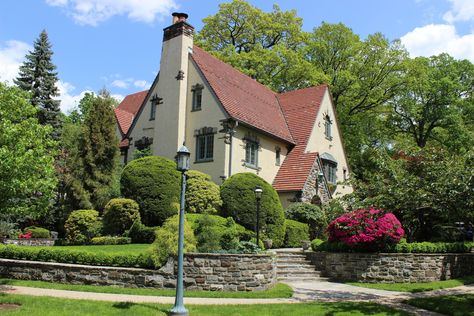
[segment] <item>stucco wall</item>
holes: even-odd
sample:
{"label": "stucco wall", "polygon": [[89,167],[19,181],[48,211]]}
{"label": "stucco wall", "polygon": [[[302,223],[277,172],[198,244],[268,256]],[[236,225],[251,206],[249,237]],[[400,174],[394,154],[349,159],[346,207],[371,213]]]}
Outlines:
{"label": "stucco wall", "polygon": [[[319,152],[320,155],[326,152],[335,157],[338,163],[336,172],[337,178],[337,182],[344,181],[344,168],[346,171],[346,177],[349,176],[348,164],[344,154],[342,143],[341,136],[337,127],[337,121],[328,91],[326,91],[322,101],[318,115],[306,148],[306,151],[311,152]],[[326,139],[324,119],[327,114],[332,121],[332,139]],[[333,196],[336,197],[353,192],[352,191],[352,187],[345,185],[341,185],[339,184]]]}
{"label": "stucco wall", "polygon": [[345,280],[360,281],[372,283],[427,282],[450,279],[474,274],[474,253],[450,254],[428,254],[388,253],[339,253],[311,252],[306,255],[321,273],[322,276],[329,277],[338,280]]}
{"label": "stucco wall", "polygon": [[[71,264],[4,259],[0,259],[0,276],[15,279],[51,281],[62,283],[104,285],[127,287],[174,288],[176,284],[175,273],[176,268],[172,260],[160,270],[154,270],[134,268],[106,267]],[[276,266],[272,255],[198,254],[186,254],[184,262],[184,287],[191,290],[238,291],[250,291],[267,289],[276,282]]]}

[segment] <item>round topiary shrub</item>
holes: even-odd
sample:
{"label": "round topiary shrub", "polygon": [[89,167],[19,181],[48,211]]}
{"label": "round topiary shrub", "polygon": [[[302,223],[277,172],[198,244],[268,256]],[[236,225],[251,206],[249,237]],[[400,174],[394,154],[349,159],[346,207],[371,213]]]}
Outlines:
{"label": "round topiary shrub", "polygon": [[186,206],[186,210],[191,213],[216,214],[222,205],[219,186],[212,181],[210,176],[204,173],[194,170],[190,170],[187,174]]}
{"label": "round topiary shrub", "polygon": [[115,199],[111,199],[106,205],[104,209],[103,220],[103,228],[105,233],[111,235],[122,235],[125,231],[129,229],[136,220],[140,220],[139,206],[134,200],[128,199],[119,198]]}
{"label": "round topiary shrub", "polygon": [[333,243],[341,242],[348,247],[357,251],[379,251],[390,245],[397,244],[405,233],[400,222],[392,213],[385,213],[383,210],[373,209],[360,209],[340,216],[330,223],[327,230],[329,235],[329,242]]}
{"label": "round topiary shrub", "polygon": [[[178,238],[179,220],[179,216],[177,215],[167,219],[164,225],[156,230],[156,238],[151,247],[152,255],[152,259],[156,267],[159,268],[165,264],[170,256],[176,256],[178,252]],[[184,252],[195,252],[197,242],[191,227],[185,219],[184,224]]]}
{"label": "round topiary shrub", "polygon": [[50,232],[48,229],[40,227],[32,226],[31,226],[24,229],[24,233],[32,232],[31,233],[31,238],[44,238],[46,239],[51,237]]}
{"label": "round topiary shrub", "polygon": [[255,230],[256,216],[256,199],[254,191],[256,186],[262,187],[263,191],[261,200],[260,217],[260,227],[263,237],[272,239],[274,247],[279,247],[283,245],[285,233],[284,224],[284,212],[277,193],[272,186],[263,179],[252,173],[239,173],[232,176],[225,181],[221,187],[221,197],[223,201],[223,205],[222,212],[225,217],[229,216],[233,217],[236,222],[251,230]]}
{"label": "round topiary shrub", "polygon": [[286,247],[293,248],[302,247],[302,241],[309,240],[309,229],[308,224],[299,222],[294,220],[285,220],[285,237],[284,246]]}
{"label": "round topiary shrub", "polygon": [[90,243],[91,239],[99,235],[101,230],[101,222],[99,218],[99,213],[94,210],[78,210],[71,212],[64,226],[66,234],[66,238],[69,243],[74,244],[85,244]]}
{"label": "round topiary shrub", "polygon": [[323,236],[325,230],[327,226],[327,221],[326,216],[322,209],[319,206],[307,203],[294,203],[289,206],[285,211],[286,218],[289,219],[308,224],[309,228],[310,238],[312,239]]}
{"label": "round topiary shrub", "polygon": [[176,169],[176,162],[162,157],[154,156],[150,156],[131,161],[123,170],[120,181],[122,194],[127,198],[133,199],[139,204],[142,223],[148,226],[155,226],[160,225],[168,218],[176,214],[179,207],[180,181],[180,174]]}

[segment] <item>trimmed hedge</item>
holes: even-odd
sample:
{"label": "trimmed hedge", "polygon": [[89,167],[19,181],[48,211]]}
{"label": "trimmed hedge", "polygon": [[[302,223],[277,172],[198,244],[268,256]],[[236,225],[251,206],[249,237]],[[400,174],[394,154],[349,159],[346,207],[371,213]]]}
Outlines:
{"label": "trimmed hedge", "polygon": [[260,217],[261,231],[265,232],[262,237],[272,239],[274,247],[279,247],[283,245],[285,236],[284,225],[284,212],[277,193],[273,187],[262,178],[252,173],[238,173],[228,178],[221,187],[221,195],[223,202],[223,208],[222,213],[224,217],[231,216],[238,223],[251,230],[254,230],[256,219],[256,200],[254,191],[256,186],[262,187],[263,191],[261,200]]}
{"label": "trimmed hedge", "polygon": [[89,243],[92,238],[98,236],[101,230],[101,222],[99,218],[99,213],[94,210],[78,210],[71,212],[64,226],[66,233],[66,237],[67,241],[71,244],[85,244]]}
{"label": "trimmed hedge", "polygon": [[95,237],[91,239],[91,244],[94,245],[117,245],[130,244],[131,242],[131,238],[127,237],[107,236],[102,236],[100,237]]}
{"label": "trimmed hedge", "polygon": [[214,183],[209,175],[195,170],[189,170],[187,173],[187,184],[186,197],[186,210],[191,213],[214,214],[218,212],[222,205],[222,201],[220,195],[220,189],[218,185]]}
{"label": "trimmed hedge", "polygon": [[[393,245],[382,250],[379,252],[396,253],[469,253],[474,246],[474,242],[420,242],[408,243],[402,240],[399,244]],[[331,242],[323,241],[319,239],[314,239],[311,244],[313,251],[343,252],[355,252],[353,248],[347,247],[344,243],[338,242]]]}
{"label": "trimmed hedge", "polygon": [[130,237],[132,243],[148,243],[150,244],[154,242],[155,238],[155,233],[158,228],[159,227],[149,227],[142,224],[140,220],[136,220],[132,225],[129,230],[128,230],[124,233],[124,237]]}
{"label": "trimmed hedge", "polygon": [[95,265],[102,266],[135,267],[150,268],[154,268],[154,265],[149,254],[146,253],[138,255],[114,255],[102,253],[92,253],[80,251],[61,249],[54,247],[43,248],[8,245],[0,245],[0,257],[8,259],[37,261],[46,262],[53,262],[77,264]]}
{"label": "trimmed hedge", "polygon": [[107,204],[104,209],[103,220],[102,218],[104,233],[112,235],[121,235],[128,229],[129,229],[136,220],[140,220],[139,205],[135,201],[130,199],[117,198],[115,199],[111,199]]}
{"label": "trimmed hedge", "polygon": [[298,203],[294,203],[289,205],[287,209],[285,209],[285,214],[287,219],[294,220],[300,222],[309,224],[309,231],[311,239],[323,236],[328,223],[327,222],[326,214],[324,212],[319,206],[307,203],[302,202]]}
{"label": "trimmed hedge", "polygon": [[125,167],[120,178],[121,190],[123,196],[134,200],[139,204],[142,223],[148,226],[154,226],[161,225],[168,218],[178,213],[179,206],[180,184],[180,174],[176,169],[176,162],[159,156],[150,156],[130,161]]}
{"label": "trimmed hedge", "polygon": [[285,239],[284,246],[287,247],[293,248],[302,247],[302,240],[309,240],[309,228],[308,224],[299,222],[294,220],[285,220]]}
{"label": "trimmed hedge", "polygon": [[32,232],[31,233],[31,238],[44,238],[46,239],[51,237],[50,232],[48,229],[40,227],[32,226],[24,229],[24,233]]}

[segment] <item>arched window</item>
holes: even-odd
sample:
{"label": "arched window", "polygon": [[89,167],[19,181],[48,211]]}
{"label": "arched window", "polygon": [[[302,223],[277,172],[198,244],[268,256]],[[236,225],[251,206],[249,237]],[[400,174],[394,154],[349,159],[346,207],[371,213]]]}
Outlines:
{"label": "arched window", "polygon": [[322,161],[323,167],[323,171],[326,178],[329,183],[336,184],[337,180],[337,173],[336,175],[337,169],[337,164],[338,164],[336,160],[331,154],[327,153],[323,153],[320,157]]}

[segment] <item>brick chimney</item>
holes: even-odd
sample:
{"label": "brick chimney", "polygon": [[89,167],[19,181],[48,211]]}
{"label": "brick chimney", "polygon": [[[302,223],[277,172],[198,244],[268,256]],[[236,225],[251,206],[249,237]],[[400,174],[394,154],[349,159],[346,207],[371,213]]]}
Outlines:
{"label": "brick chimney", "polygon": [[185,13],[181,13],[173,12],[172,15],[172,25],[164,29],[164,35],[163,40],[164,42],[181,35],[184,35],[192,38],[194,34],[194,27],[186,22],[189,15]]}

